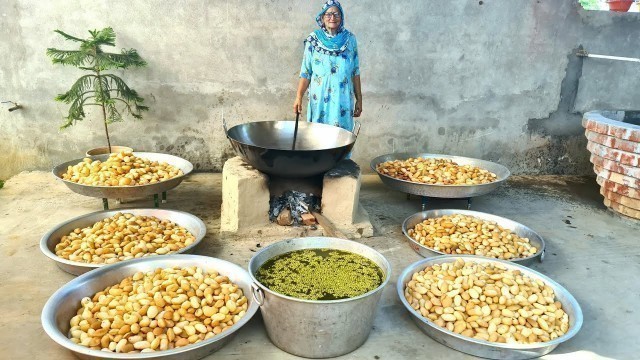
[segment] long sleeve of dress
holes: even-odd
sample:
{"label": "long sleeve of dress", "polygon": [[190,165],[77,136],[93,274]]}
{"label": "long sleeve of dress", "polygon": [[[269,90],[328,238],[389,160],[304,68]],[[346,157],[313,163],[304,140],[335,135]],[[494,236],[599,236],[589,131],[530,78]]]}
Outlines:
{"label": "long sleeve of dress", "polygon": [[300,77],[306,78],[307,79],[311,79],[312,73],[313,75],[312,68],[312,53],[313,55],[312,49],[310,44],[308,44],[305,40],[304,45],[304,52],[300,73]]}

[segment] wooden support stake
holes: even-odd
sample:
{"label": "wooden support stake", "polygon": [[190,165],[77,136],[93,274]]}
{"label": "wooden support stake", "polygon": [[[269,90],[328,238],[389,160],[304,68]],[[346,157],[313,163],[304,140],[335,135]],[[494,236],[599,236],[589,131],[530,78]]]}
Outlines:
{"label": "wooden support stake", "polygon": [[315,212],[310,212],[316,219],[319,225],[321,225],[326,233],[329,237],[333,237],[345,239],[348,239],[348,237],[334,226],[334,224],[325,217],[319,213]]}

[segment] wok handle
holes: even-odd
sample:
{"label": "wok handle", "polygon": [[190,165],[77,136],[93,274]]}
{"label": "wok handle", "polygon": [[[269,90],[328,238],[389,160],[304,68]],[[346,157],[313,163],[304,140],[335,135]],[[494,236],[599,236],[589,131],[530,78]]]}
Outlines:
{"label": "wok handle", "polygon": [[361,123],[355,119],[353,129],[352,128],[352,133],[354,133],[357,137],[359,134],[359,132],[361,127]]}
{"label": "wok handle", "polygon": [[229,136],[228,135],[228,130],[225,117],[224,116],[224,109],[222,109],[222,119],[223,127],[225,131],[225,135]]}

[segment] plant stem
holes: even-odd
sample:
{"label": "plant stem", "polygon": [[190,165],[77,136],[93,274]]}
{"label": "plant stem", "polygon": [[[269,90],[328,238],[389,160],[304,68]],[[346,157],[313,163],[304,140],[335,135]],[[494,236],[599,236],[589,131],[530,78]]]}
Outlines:
{"label": "plant stem", "polygon": [[110,139],[108,130],[108,126],[106,120],[106,112],[104,104],[101,105],[102,109],[104,122],[104,126],[106,134],[108,145],[108,149],[110,154],[112,152],[111,149]]}
{"label": "plant stem", "polygon": [[110,154],[111,152],[111,147],[109,134],[108,129],[106,114],[106,111],[104,103],[104,91],[102,87],[101,77],[100,72],[99,70],[96,70],[97,75],[97,79],[99,83],[99,90],[101,97],[100,105],[102,109],[104,127],[108,144],[108,150]]}

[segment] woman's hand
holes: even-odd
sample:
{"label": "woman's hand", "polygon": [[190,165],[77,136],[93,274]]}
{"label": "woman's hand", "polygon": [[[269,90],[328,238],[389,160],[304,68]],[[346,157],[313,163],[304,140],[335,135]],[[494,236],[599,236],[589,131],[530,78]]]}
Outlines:
{"label": "woman's hand", "polygon": [[355,117],[359,117],[361,115],[362,111],[362,100],[356,100],[354,108],[353,116]]}
{"label": "woman's hand", "polygon": [[294,114],[300,114],[302,111],[302,98],[298,96],[295,101],[293,107]]}
{"label": "woman's hand", "polygon": [[358,117],[361,115],[362,111],[362,99],[361,84],[361,80],[360,75],[355,75],[352,80],[353,82],[354,89],[353,89],[356,102],[355,103],[353,114],[354,117]]}
{"label": "woman's hand", "polygon": [[306,78],[302,77],[301,76],[298,83],[298,87],[296,95],[296,99],[293,106],[294,114],[301,114],[302,112],[302,101],[303,97],[309,86],[310,82],[310,80]]}

